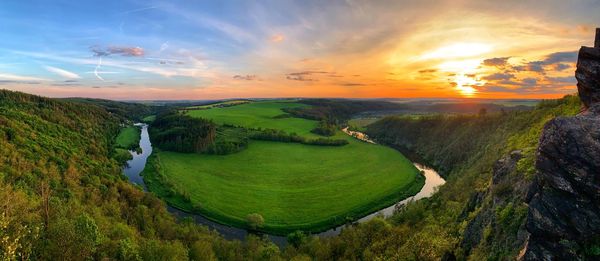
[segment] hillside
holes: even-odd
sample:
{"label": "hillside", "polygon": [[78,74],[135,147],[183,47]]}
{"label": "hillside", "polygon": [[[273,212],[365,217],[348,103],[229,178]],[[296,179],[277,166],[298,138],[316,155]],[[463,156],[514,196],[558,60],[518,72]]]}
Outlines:
{"label": "hillside", "polygon": [[264,255],[277,255],[279,250],[270,243],[252,237],[245,243],[225,241],[205,228],[188,222],[178,223],[160,200],[128,183],[123,177],[120,166],[111,156],[114,138],[119,131],[119,119],[99,106],[50,99],[0,89],[0,259],[73,260],[101,259],[106,258],[122,260],[178,260],[187,259],[204,260],[217,258],[232,260],[245,260]]}

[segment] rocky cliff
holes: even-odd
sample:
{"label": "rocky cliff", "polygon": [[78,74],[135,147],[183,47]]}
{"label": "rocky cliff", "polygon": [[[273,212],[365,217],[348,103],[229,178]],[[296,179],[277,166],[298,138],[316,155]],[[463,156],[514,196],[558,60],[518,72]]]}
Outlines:
{"label": "rocky cliff", "polygon": [[520,257],[524,260],[585,260],[600,256],[600,29],[597,29],[595,47],[580,47],[576,73],[579,96],[584,105],[581,113],[573,117],[561,117],[553,119],[545,125],[538,148],[536,166],[538,173],[533,183],[535,194],[530,198],[526,226],[530,235]]}

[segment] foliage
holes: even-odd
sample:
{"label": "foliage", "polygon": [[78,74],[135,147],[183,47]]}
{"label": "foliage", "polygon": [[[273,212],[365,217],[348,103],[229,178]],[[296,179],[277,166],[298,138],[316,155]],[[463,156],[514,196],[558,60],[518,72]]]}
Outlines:
{"label": "foliage", "polygon": [[404,105],[400,104],[382,101],[367,101],[338,99],[306,99],[299,101],[303,104],[311,105],[301,107],[285,108],[284,111],[297,117],[326,122],[328,124],[338,125],[343,123],[350,119],[355,115],[362,112],[371,111],[392,111],[401,109],[406,107]]}
{"label": "foliage", "polygon": [[153,114],[157,112],[165,109],[164,107],[154,106],[150,106],[139,103],[132,103],[101,99],[85,98],[66,98],[61,100],[63,100],[72,102],[81,103],[98,106],[122,120],[128,120],[141,121],[146,115]]}
{"label": "foliage", "polygon": [[[122,174],[120,164],[111,157],[114,146],[113,141],[119,132],[121,119],[98,106],[46,98],[10,91],[0,90],[0,260],[136,260],[143,259],[152,260],[189,259],[196,242],[211,242],[210,247],[216,258],[228,260],[253,260],[257,248],[272,249],[272,244],[264,241],[252,241],[253,247],[249,247],[250,242],[227,241],[205,227],[190,223],[178,222],[166,209],[163,202],[149,193],[145,193],[129,183]],[[269,252],[277,256],[279,251]]]}
{"label": "foliage", "polygon": [[253,214],[249,214],[246,216],[246,220],[248,224],[248,227],[253,230],[256,230],[263,227],[264,223],[265,222],[263,217],[260,214],[256,213],[251,213]]}
{"label": "foliage", "polygon": [[160,149],[179,152],[194,152],[199,153],[207,151],[210,146],[214,143],[216,132],[216,127],[211,121],[198,118],[194,118],[186,115],[183,115],[175,111],[159,114],[153,122],[150,131],[150,136],[153,144]]}
{"label": "foliage", "polygon": [[[474,195],[490,188],[491,169],[498,158],[515,149],[523,150],[515,181],[535,175],[531,170],[540,132],[544,123],[552,117],[577,113],[580,105],[577,97],[541,102],[533,111],[498,113],[489,112],[484,116],[426,116],[421,119],[387,118],[368,127],[370,136],[394,146],[410,148],[431,163],[442,168],[448,182],[433,197],[410,204],[390,220],[374,219],[368,222],[347,227],[339,236],[329,238],[309,237],[296,240],[282,251],[266,239],[252,235],[243,241],[227,241],[206,228],[187,221],[177,222],[162,202],[150,193],[145,193],[124,180],[119,163],[113,159],[113,143],[123,119],[96,105],[87,105],[1,90],[0,95],[0,258],[31,260],[83,260],[87,259],[154,260],[178,259],[213,260],[438,260],[445,254],[453,252],[461,259],[513,259],[519,249],[512,247],[516,231],[522,224],[527,207],[499,190],[495,194],[505,194],[506,204],[501,204],[492,211],[497,222],[485,227],[484,241],[469,253],[460,246],[466,223],[479,211],[485,210],[486,204],[467,212],[468,201]],[[294,159],[305,159],[312,154],[311,162],[320,162],[323,157],[337,150],[346,157],[342,165],[361,173],[372,173],[373,166],[367,165],[357,168],[357,163],[374,161],[369,156],[395,155],[385,148],[349,140],[349,145],[337,148],[309,146],[299,144],[251,141],[247,150],[226,156],[159,152],[162,164],[148,165],[163,167],[159,172],[175,184],[189,183],[189,177],[181,177],[178,167],[199,157],[208,165],[196,173],[208,173],[206,189],[214,188],[223,173],[237,173],[240,183],[205,191],[201,189],[188,194],[192,204],[203,192],[215,195],[227,205],[240,206],[246,195],[235,195],[244,191],[238,185],[251,180],[267,183],[277,181],[290,182],[289,178],[313,170],[313,175],[304,177],[319,183],[323,180],[348,182],[347,177],[317,169],[297,169],[299,173],[288,173],[294,161],[265,166],[263,170],[285,169],[279,179],[265,181],[265,173],[258,177],[255,171],[240,163],[260,161],[262,165],[279,161],[277,156],[286,155]],[[331,202],[323,209],[330,209],[354,197],[362,199],[372,194],[357,194],[359,188],[375,185],[365,179],[358,179],[331,191],[337,198],[313,198],[319,202]],[[306,136],[317,123],[300,119],[303,123],[282,129],[290,134],[299,128]],[[599,244],[595,240],[582,250],[591,258],[597,257]],[[263,213],[266,226],[285,212]],[[293,198],[309,199],[323,194],[310,192]],[[354,158],[346,149],[359,149],[361,158]],[[235,168],[220,169],[229,160],[236,161]],[[243,156],[254,148],[261,153]],[[197,207],[204,209],[210,208],[210,202]],[[381,192],[382,188],[370,188],[370,192]],[[282,114],[278,108],[271,117]],[[266,194],[264,198],[282,198]],[[243,213],[254,213],[257,207]],[[304,213],[293,218],[301,220]],[[250,105],[242,104],[228,109]],[[385,162],[398,162],[396,158]]]}
{"label": "foliage", "polygon": [[337,130],[336,126],[327,122],[328,121],[321,120],[323,121],[320,121],[317,127],[311,130],[311,132],[319,135],[326,136],[333,136],[336,134]]}
{"label": "foliage", "polygon": [[294,133],[290,134],[286,133],[283,131],[271,129],[263,129],[265,130],[253,131],[252,130],[252,134],[249,136],[251,139],[267,141],[285,142],[292,143],[299,143],[307,145],[332,146],[340,146],[347,145],[348,141],[344,139],[335,139],[319,138],[313,139],[305,138]]}
{"label": "foliage", "polygon": [[[543,125],[552,118],[563,115],[573,115],[579,111],[580,103],[576,96],[567,96],[562,99],[542,102],[531,111],[513,111],[501,113],[488,113],[484,115],[446,115],[424,116],[418,118],[406,117],[387,117],[368,126],[368,133],[370,137],[405,151],[414,152],[416,156],[434,166],[447,177],[447,182],[435,196],[409,205],[391,219],[397,225],[410,224],[412,233],[416,234],[434,228],[450,237],[451,242],[458,242],[465,231],[465,225],[473,218],[493,205],[498,206],[491,210],[495,215],[491,224],[482,231],[486,238],[473,250],[459,248],[448,245],[427,258],[440,258],[445,252],[453,252],[461,258],[486,259],[513,259],[520,249],[513,244],[517,239],[517,231],[523,224],[526,214],[526,206],[520,197],[509,192],[517,182],[530,179],[534,174],[535,151]],[[508,177],[508,181],[491,189],[490,182],[493,165],[499,158],[515,150],[520,150],[523,156],[517,165],[516,174]],[[473,209],[469,207],[471,199],[478,194],[491,191],[481,204]],[[434,240],[421,237],[425,244],[435,244]]]}

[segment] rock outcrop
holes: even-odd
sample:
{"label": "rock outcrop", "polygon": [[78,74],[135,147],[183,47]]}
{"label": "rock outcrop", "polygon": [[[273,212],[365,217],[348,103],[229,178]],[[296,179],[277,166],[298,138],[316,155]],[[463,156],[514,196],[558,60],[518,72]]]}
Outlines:
{"label": "rock outcrop", "polygon": [[[493,241],[513,249],[520,249],[527,238],[527,232],[524,225],[524,211],[518,211],[518,209],[525,209],[524,203],[529,193],[531,182],[523,178],[523,174],[518,172],[517,168],[517,164],[522,157],[522,151],[516,150],[495,162],[492,172],[492,182],[488,190],[473,194],[467,205],[461,214],[464,219],[476,212],[474,216],[466,225],[460,245],[466,255],[469,255],[472,249],[476,248],[483,241]],[[500,220],[497,211],[506,209],[516,214],[510,216],[516,220]],[[505,231],[505,227],[515,226],[516,233]]]}
{"label": "rock outcrop", "polygon": [[600,30],[598,28],[594,47],[580,47],[576,74],[579,95],[584,105],[583,111],[576,116],[555,118],[546,124],[543,131],[537,153],[536,167],[538,171],[534,184],[536,193],[530,200],[526,226],[530,236],[520,258],[526,260],[582,260],[600,258]]}
{"label": "rock outcrop", "polygon": [[588,108],[594,103],[600,102],[600,27],[596,31],[595,47],[581,47],[579,53],[576,73],[576,77],[578,81],[577,88],[578,86],[579,95],[586,108]]}

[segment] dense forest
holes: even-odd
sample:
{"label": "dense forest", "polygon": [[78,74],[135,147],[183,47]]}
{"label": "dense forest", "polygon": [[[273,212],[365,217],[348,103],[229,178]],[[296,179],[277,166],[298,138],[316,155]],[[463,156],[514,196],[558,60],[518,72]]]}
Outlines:
{"label": "dense forest", "polygon": [[[448,182],[431,198],[412,203],[388,220],[377,219],[348,227],[338,236],[327,238],[312,237],[296,231],[288,236],[289,245],[281,249],[261,236],[250,235],[245,241],[229,241],[190,220],[177,221],[167,210],[162,201],[127,182],[121,173],[121,165],[111,156],[121,119],[100,106],[50,99],[9,91],[0,91],[0,209],[0,259],[68,260],[100,259],[137,260],[284,260],[371,260],[380,259],[431,260],[454,256],[460,259],[483,260],[513,259],[518,253],[522,235],[525,205],[521,189],[534,178],[533,159],[542,125],[548,120],[558,115],[573,115],[579,111],[580,103],[576,96],[540,103],[534,110],[465,116],[388,117],[369,126],[367,133],[378,141],[411,153],[441,170]],[[515,166],[513,170],[500,175],[511,161]]]}
{"label": "dense forest", "polygon": [[368,101],[358,100],[336,99],[306,99],[299,102],[310,106],[294,108],[286,108],[284,111],[297,117],[321,121],[325,128],[329,125],[335,125],[340,124],[348,120],[358,113],[369,111],[392,111],[404,109],[407,107],[401,104],[382,101]]}
{"label": "dense forest", "polygon": [[192,152],[201,153],[207,151],[209,147],[214,144],[216,133],[216,126],[210,121],[204,119],[196,118],[181,114],[177,111],[171,111],[159,114],[152,123],[151,134],[150,136],[154,144],[161,149],[182,152]]}
{"label": "dense forest", "polygon": [[101,107],[108,112],[117,116],[122,120],[130,120],[139,121],[145,116],[158,113],[165,110],[169,108],[169,106],[159,106],[147,105],[139,103],[120,102],[116,101],[102,99],[84,98],[65,98],[61,100],[76,102],[79,103],[92,104]]}

